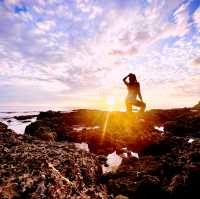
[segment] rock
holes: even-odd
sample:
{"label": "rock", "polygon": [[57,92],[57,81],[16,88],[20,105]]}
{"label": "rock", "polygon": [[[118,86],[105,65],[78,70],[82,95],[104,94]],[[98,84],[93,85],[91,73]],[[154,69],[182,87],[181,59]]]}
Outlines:
{"label": "rock", "polygon": [[196,112],[198,113],[190,113],[190,115],[187,114],[175,119],[176,120],[169,121],[164,124],[164,130],[167,131],[168,131],[176,135],[183,136],[188,135],[192,135],[194,136],[198,134],[199,131],[200,133],[200,112]]}
{"label": "rock", "polygon": [[6,131],[4,132],[0,132],[0,163],[1,161],[0,170],[1,175],[0,184],[0,198],[78,198],[96,198],[107,199],[109,196],[105,185],[99,184],[99,180],[102,172],[98,159],[93,154],[75,149],[74,145],[67,142],[57,143],[59,142],[46,142],[41,140],[37,140],[27,135],[18,135],[11,131]]}
{"label": "rock", "polygon": [[[200,138],[196,138],[196,139],[192,144],[188,143],[186,138],[181,137],[177,137],[168,135],[161,143],[158,143],[158,147],[152,151],[152,147],[145,149],[150,152],[148,153],[141,154],[141,158],[138,160],[127,160],[123,161],[115,174],[109,174],[106,181],[109,190],[115,194],[121,194],[135,199],[148,198],[165,198],[169,199],[180,198],[198,198],[195,196],[199,193],[198,186],[200,175],[200,163],[199,165],[200,157]],[[165,144],[163,149],[162,144]],[[161,149],[161,152],[157,150]]]}
{"label": "rock", "polygon": [[17,120],[26,120],[31,119],[37,116],[38,115],[24,115],[20,116],[15,116],[14,118]]}
{"label": "rock", "polygon": [[5,132],[7,129],[8,128],[7,125],[1,122],[0,123],[0,132]]}
{"label": "rock", "polygon": [[[25,128],[25,134],[31,135],[32,136],[37,137],[44,140],[46,136],[46,138],[52,137],[55,141],[59,141],[70,140],[69,138],[68,140],[68,133],[67,135],[68,130],[68,126],[63,123],[61,122],[63,121],[59,121],[59,118],[50,118],[52,119],[37,120],[37,121],[32,123]],[[44,136],[41,134],[45,134]]]}
{"label": "rock", "polygon": [[51,110],[44,112],[40,112],[38,116],[37,117],[38,120],[47,119],[45,118],[50,118],[61,117],[62,115],[62,113],[58,111],[59,112],[52,111]]}
{"label": "rock", "polygon": [[[200,163],[200,111],[189,108],[183,109],[159,110],[149,111],[143,114],[134,113],[130,114],[118,112],[110,112],[90,110],[77,110],[69,113],[53,112],[43,112],[38,115],[37,121],[32,123],[27,127],[25,136],[29,139],[29,143],[35,143],[34,139],[41,139],[36,142],[42,143],[46,143],[45,147],[56,146],[66,141],[75,142],[79,143],[83,142],[87,143],[97,162],[105,166],[107,160],[106,156],[115,151],[120,155],[125,150],[121,148],[126,148],[125,152],[139,152],[139,158],[124,158],[121,164],[115,173],[109,173],[102,175],[102,173],[98,172],[99,179],[97,181],[107,187],[109,194],[118,197],[126,197],[136,199],[152,199],[150,198],[175,199],[196,198],[195,195],[199,195]],[[12,136],[11,142],[7,143],[4,149],[4,153],[10,153],[10,146],[18,146],[18,139]],[[38,192],[45,193],[43,185],[46,185],[47,173],[45,173],[44,183],[40,180],[42,173],[38,179]],[[52,168],[54,167],[61,172],[60,167],[53,164],[50,170],[57,176],[61,176]],[[157,131],[154,126],[164,126],[164,132]],[[94,198],[94,192],[87,190],[91,198]],[[195,139],[192,143],[187,141],[191,138]],[[57,142],[45,142],[40,140],[44,140],[55,141]],[[88,170],[83,170],[82,175]],[[19,143],[23,142],[24,137]],[[91,128],[97,126],[99,128]],[[77,128],[81,130],[73,130]]]}
{"label": "rock", "polygon": [[192,108],[196,109],[200,109],[200,101]]}
{"label": "rock", "polygon": [[[63,140],[71,141],[79,143],[83,142],[87,143],[91,152],[98,154],[105,155],[114,151],[119,151],[122,147],[127,147],[131,150],[137,152],[143,150],[146,146],[150,145],[160,139],[160,132],[154,129],[154,126],[142,119],[140,115],[134,113],[130,114],[119,112],[112,112],[112,113],[103,111],[83,110],[79,110],[68,113],[54,112],[50,111],[46,112],[42,112],[37,116],[37,121],[27,126],[24,133],[41,138],[40,134],[36,133],[40,127],[46,127],[50,128],[49,131],[56,133],[56,141],[65,141]],[[78,131],[74,130],[78,126],[81,130]],[[86,128],[80,128],[82,124]],[[106,127],[104,126],[106,121]]]}

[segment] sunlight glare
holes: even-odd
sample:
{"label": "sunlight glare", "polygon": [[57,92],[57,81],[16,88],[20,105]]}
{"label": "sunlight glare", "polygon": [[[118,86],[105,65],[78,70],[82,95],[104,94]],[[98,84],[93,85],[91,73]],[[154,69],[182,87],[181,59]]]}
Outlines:
{"label": "sunlight glare", "polygon": [[114,96],[111,96],[107,98],[106,103],[109,105],[115,105],[116,100]]}

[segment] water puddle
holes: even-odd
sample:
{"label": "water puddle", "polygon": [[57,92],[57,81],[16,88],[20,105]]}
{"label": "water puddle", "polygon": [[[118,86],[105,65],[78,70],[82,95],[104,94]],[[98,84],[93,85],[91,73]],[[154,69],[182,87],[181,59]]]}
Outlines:
{"label": "water puddle", "polygon": [[114,172],[116,172],[119,166],[121,165],[122,161],[123,158],[118,155],[117,154],[115,150],[114,152],[108,155],[107,157],[107,161],[108,167],[105,167],[103,164],[102,167],[103,173]]}
{"label": "water puddle", "polygon": [[190,138],[188,141],[188,143],[191,143],[195,141],[193,138]]}
{"label": "water puddle", "polygon": [[162,126],[158,127],[160,126],[155,126],[154,129],[164,132],[164,127]]}
{"label": "water puddle", "polygon": [[107,167],[103,165],[102,164],[102,169],[104,174],[110,172],[115,173],[121,164],[123,159],[126,158],[130,158],[134,157],[138,159],[139,159],[139,157],[138,153],[136,153],[127,149],[127,147],[123,148],[122,147],[122,152],[119,156],[115,151],[107,156],[107,163],[108,167]]}

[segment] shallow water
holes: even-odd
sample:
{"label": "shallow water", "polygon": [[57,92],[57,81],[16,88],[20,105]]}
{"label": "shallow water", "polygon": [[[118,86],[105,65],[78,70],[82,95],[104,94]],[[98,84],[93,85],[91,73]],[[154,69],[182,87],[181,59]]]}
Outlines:
{"label": "shallow water", "polygon": [[22,120],[18,120],[14,118],[15,116],[28,115],[37,115],[40,113],[35,111],[36,112],[11,112],[13,113],[7,112],[0,112],[0,121],[4,123],[8,126],[8,128],[13,130],[14,131],[19,134],[23,134],[27,125],[31,124],[30,123],[35,121],[36,119],[36,117],[30,118],[32,119]]}
{"label": "shallow water", "polygon": [[[21,121],[14,118],[16,116],[34,115],[38,115],[40,111],[49,111],[47,110],[59,111],[68,112],[72,110],[74,108],[60,107],[50,107],[32,106],[0,106],[0,122],[2,122],[9,126],[7,127],[12,130],[19,134],[23,134],[27,125],[28,125],[36,120],[36,117],[34,117],[34,118]],[[23,121],[28,121],[26,122]]]}

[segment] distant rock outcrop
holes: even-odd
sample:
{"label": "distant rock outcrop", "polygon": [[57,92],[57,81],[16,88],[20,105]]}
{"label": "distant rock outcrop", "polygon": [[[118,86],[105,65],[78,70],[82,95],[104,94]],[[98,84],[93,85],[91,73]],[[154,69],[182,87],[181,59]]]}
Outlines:
{"label": "distant rock outcrop", "polygon": [[192,108],[196,109],[200,109],[200,101]]}

